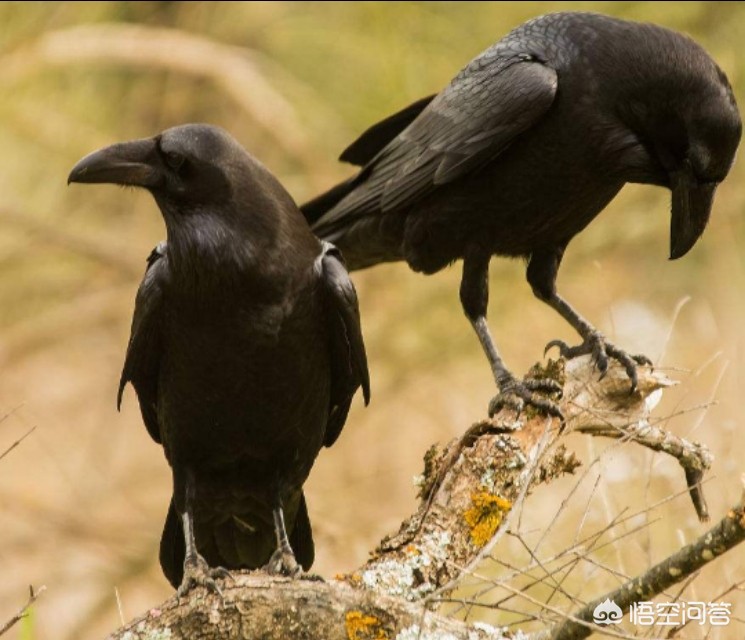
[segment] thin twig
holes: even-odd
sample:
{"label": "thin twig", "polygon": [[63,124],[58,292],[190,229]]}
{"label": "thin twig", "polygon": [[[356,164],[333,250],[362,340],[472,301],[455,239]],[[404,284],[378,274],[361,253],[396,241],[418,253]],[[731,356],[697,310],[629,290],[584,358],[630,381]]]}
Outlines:
{"label": "thin twig", "polygon": [[644,574],[624,583],[621,587],[592,601],[554,629],[548,632],[536,635],[534,640],[577,640],[587,637],[593,632],[594,626],[591,622],[596,607],[607,599],[611,600],[624,612],[628,611],[632,603],[650,599],[671,586],[680,582],[719,556],[745,540],[745,493],[739,504],[731,509],[720,522],[698,539],[651,568]]}
{"label": "thin twig", "polygon": [[4,634],[18,622],[27,615],[27,611],[42,593],[46,590],[46,586],[41,586],[38,590],[34,590],[33,586],[29,586],[29,598],[24,606],[10,619],[0,628],[0,637]]}
{"label": "thin twig", "polygon": [[34,426],[6,449],[0,456],[0,461],[14,449],[21,444],[21,442],[27,438],[37,428]]}

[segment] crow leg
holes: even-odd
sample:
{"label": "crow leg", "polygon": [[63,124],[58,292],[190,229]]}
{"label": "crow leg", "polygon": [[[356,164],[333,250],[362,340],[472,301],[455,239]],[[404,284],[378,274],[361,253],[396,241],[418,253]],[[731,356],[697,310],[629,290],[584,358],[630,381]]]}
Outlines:
{"label": "crow leg", "polygon": [[505,366],[497,349],[488,327],[486,316],[488,304],[488,268],[491,255],[480,253],[471,253],[464,258],[460,294],[461,303],[466,316],[472,324],[488,360],[499,392],[491,401],[489,407],[489,415],[492,416],[503,407],[510,406],[519,414],[527,403],[553,416],[562,417],[558,406],[552,401],[537,395],[537,391],[550,392],[560,392],[561,388],[555,381],[548,379],[531,379],[518,381]]}
{"label": "crow leg", "polygon": [[198,553],[195,539],[193,509],[194,505],[195,483],[193,473],[189,470],[178,472],[174,471],[174,504],[181,520],[185,542],[185,553],[183,579],[177,590],[177,597],[181,598],[191,589],[196,586],[203,586],[217,594],[222,598],[222,593],[214,578],[232,578],[228,571],[222,567],[210,568],[205,559]]}
{"label": "crow leg", "polygon": [[585,354],[590,354],[596,367],[600,372],[600,379],[607,373],[609,357],[616,360],[624,367],[631,382],[631,394],[635,391],[638,382],[637,365],[653,365],[647,356],[629,354],[611,343],[592,325],[584,318],[565,300],[556,292],[556,281],[558,270],[566,245],[533,252],[527,270],[527,278],[535,296],[553,308],[576,330],[583,339],[583,344],[571,347],[561,340],[552,340],[546,347],[546,351],[555,346],[559,348],[560,355],[568,359]]}
{"label": "crow leg", "polygon": [[277,547],[268,562],[264,567],[264,570],[271,574],[297,577],[302,573],[302,569],[296,560],[294,552],[290,544],[285,524],[284,511],[282,502],[281,491],[278,487],[275,493],[275,502],[273,506],[273,518],[276,537]]}

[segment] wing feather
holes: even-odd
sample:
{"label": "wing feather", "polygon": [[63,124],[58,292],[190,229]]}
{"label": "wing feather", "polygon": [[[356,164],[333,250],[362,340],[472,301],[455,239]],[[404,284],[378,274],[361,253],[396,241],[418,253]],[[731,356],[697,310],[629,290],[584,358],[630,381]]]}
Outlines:
{"label": "wing feather", "polygon": [[160,430],[157,414],[158,381],[162,347],[161,328],[163,288],[168,276],[168,266],[165,241],[154,248],[147,261],[147,268],[136,297],[135,308],[128,347],[117,396],[117,409],[121,406],[123,391],[128,382],[132,384],[137,394],[144,423],[150,435],[157,443],[161,443]]}
{"label": "wing feather", "polygon": [[362,387],[365,404],[370,400],[370,384],[366,353],[361,329],[357,295],[353,284],[345,267],[339,250],[330,243],[324,242],[320,262],[321,277],[326,298],[330,331],[331,369],[332,381],[329,414],[324,444],[329,447],[336,441],[344,425],[352,399],[358,388]]}
{"label": "wing feather", "polygon": [[353,220],[371,214],[403,209],[419,201],[440,186],[454,181],[496,158],[508,148],[518,136],[537,124],[553,105],[558,83],[556,71],[528,54],[511,52],[503,56],[491,53],[473,61],[452,82],[449,86],[428,103],[414,120],[379,152],[363,169],[365,179],[314,224],[314,231],[323,237],[348,224]]}

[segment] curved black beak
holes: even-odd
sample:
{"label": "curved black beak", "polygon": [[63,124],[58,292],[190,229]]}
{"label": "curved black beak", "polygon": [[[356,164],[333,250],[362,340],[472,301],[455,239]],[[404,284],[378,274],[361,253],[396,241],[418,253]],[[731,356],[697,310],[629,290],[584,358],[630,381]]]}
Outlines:
{"label": "curved black beak", "polygon": [[82,183],[107,183],[148,188],[156,186],[161,182],[162,178],[155,139],[150,138],[115,144],[87,155],[74,166],[68,178],[68,184],[73,182]]}
{"label": "curved black beak", "polygon": [[691,169],[687,167],[671,175],[672,197],[672,214],[670,234],[670,260],[679,258],[686,254],[695,244],[706,228],[710,215],[715,191],[717,186],[716,182],[700,183],[693,177]]}

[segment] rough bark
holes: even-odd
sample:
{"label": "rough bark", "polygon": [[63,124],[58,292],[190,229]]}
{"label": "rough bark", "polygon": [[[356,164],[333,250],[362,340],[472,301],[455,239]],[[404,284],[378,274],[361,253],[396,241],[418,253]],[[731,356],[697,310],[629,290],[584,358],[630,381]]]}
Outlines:
{"label": "rough bark", "polygon": [[470,626],[439,616],[427,610],[425,606],[363,589],[355,589],[344,582],[270,577],[259,572],[237,574],[234,582],[223,586],[223,598],[198,588],[180,603],[174,597],[129,624],[109,638],[124,640],[145,640],[185,638],[192,640],[234,639],[280,640],[379,640],[396,638],[414,640],[420,636],[433,637],[472,640],[498,639],[503,636],[487,625]]}
{"label": "rough bark", "polygon": [[[464,435],[441,450],[435,446],[427,453],[420,488],[421,503],[416,513],[403,522],[398,532],[382,541],[369,561],[355,571],[331,581],[303,579],[295,581],[273,578],[259,572],[236,574],[236,582],[224,584],[224,601],[197,588],[179,603],[173,598],[110,636],[112,640],[167,638],[231,639],[318,638],[354,640],[428,640],[497,638],[511,637],[488,625],[468,625],[438,616],[434,611],[438,600],[456,587],[460,578],[474,569],[509,529],[511,517],[533,489],[565,473],[571,473],[581,463],[560,443],[561,435],[573,429],[598,435],[636,440],[644,446],[676,456],[690,479],[689,469],[707,470],[712,460],[705,446],[687,442],[650,425],[650,416],[664,389],[675,383],[659,372],[640,368],[638,389],[630,395],[628,378],[621,368],[613,366],[601,381],[588,358],[578,358],[567,363],[551,361],[545,369],[535,368],[528,375],[553,377],[563,385],[564,393],[559,401],[567,423],[527,410],[520,416],[508,409],[469,428]],[[663,582],[646,576],[640,597],[649,598]],[[586,608],[566,618],[583,632],[587,631]],[[706,506],[693,482],[688,482],[700,517]],[[558,626],[543,633],[563,638],[576,638]],[[680,562],[680,575],[666,574],[676,583],[688,574]],[[699,561],[712,559],[715,554],[699,554]]]}

